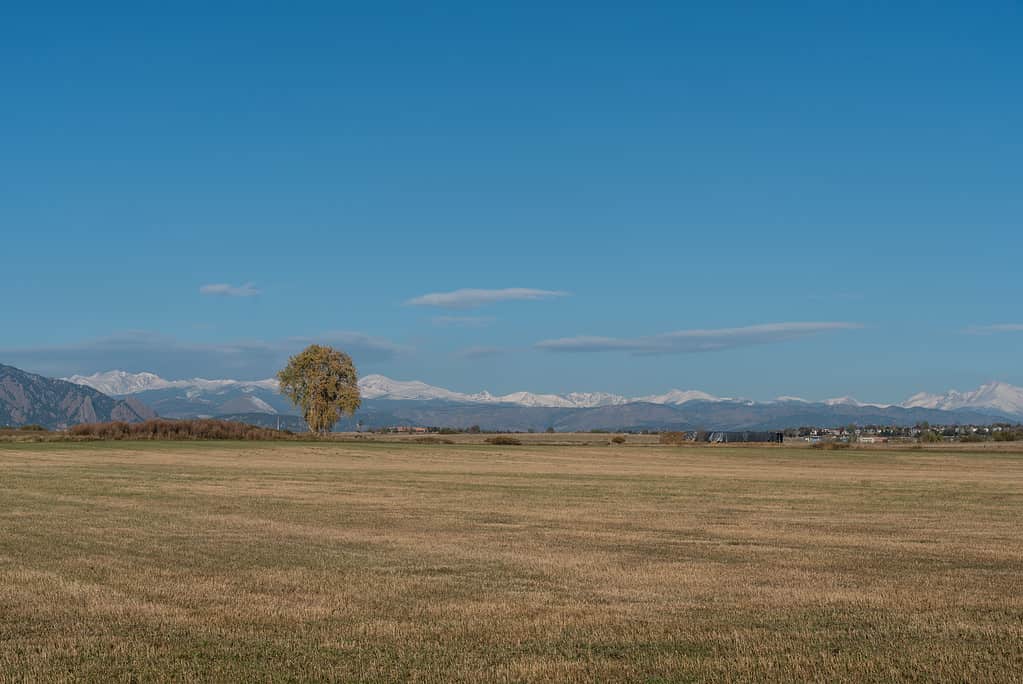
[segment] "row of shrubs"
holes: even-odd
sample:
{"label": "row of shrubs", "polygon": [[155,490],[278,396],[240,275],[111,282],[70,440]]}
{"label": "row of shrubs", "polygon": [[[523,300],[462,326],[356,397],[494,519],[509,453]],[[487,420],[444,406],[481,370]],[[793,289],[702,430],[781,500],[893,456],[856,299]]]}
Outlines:
{"label": "row of shrubs", "polygon": [[518,438],[501,435],[490,437],[484,440],[486,444],[496,445],[515,446],[522,445],[522,441]]}
{"label": "row of shrubs", "polygon": [[422,437],[418,437],[413,440],[415,443],[424,444],[444,444],[448,445],[455,444],[454,440],[431,436],[424,436]]}
{"label": "row of shrubs", "polygon": [[[503,435],[497,435],[499,436],[490,437],[484,440],[486,444],[513,446],[522,445],[522,441],[519,439],[514,437]],[[621,435],[616,435],[609,440],[615,444],[623,444],[626,442],[626,438]]]}
{"label": "row of shrubs", "polygon": [[821,450],[837,450],[850,449],[852,444],[845,442],[825,441],[827,442],[819,442],[811,444],[811,448]]}
{"label": "row of shrubs", "polygon": [[15,426],[0,426],[0,431],[9,432],[48,432],[47,428],[41,425],[35,424],[25,424],[27,425]]}
{"label": "row of shrubs", "polygon": [[81,424],[71,427],[67,432],[72,436],[111,440],[260,440],[291,439],[296,436],[293,432],[285,430],[280,431],[237,422],[212,419],[180,420],[155,419],[139,423],[113,422]]}

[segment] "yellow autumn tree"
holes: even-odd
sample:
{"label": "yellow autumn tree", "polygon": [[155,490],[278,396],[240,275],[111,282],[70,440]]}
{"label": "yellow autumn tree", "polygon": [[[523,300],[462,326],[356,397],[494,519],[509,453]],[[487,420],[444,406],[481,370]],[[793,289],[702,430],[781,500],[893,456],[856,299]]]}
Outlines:
{"label": "yellow autumn tree", "polygon": [[352,415],[361,404],[361,400],[356,369],[349,355],[331,347],[313,344],[300,353],[290,358],[287,366],[276,375],[280,385],[280,392],[289,398],[302,412],[309,429],[319,434],[327,433],[343,414]]}

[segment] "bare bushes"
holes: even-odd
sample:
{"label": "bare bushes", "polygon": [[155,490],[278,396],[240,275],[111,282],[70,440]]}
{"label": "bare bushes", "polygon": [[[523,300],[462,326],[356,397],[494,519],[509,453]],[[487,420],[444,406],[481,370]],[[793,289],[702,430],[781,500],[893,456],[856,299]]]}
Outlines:
{"label": "bare bushes", "polygon": [[811,448],[822,450],[842,450],[851,448],[850,443],[846,442],[825,441],[812,444]]}
{"label": "bare bushes", "polygon": [[107,440],[269,440],[294,438],[294,433],[287,431],[279,431],[238,422],[209,419],[187,420],[176,420],[157,419],[138,423],[113,422],[84,424],[74,426],[68,430],[68,434],[75,437],[88,437]]}
{"label": "bare bushes", "polygon": [[500,436],[489,437],[484,441],[488,444],[495,445],[516,446],[523,444],[520,439],[508,436],[499,435]]}

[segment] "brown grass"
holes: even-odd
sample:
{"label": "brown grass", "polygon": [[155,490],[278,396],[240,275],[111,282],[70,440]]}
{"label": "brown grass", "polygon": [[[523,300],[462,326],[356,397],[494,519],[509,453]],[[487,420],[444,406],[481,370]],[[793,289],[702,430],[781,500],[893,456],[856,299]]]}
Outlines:
{"label": "brown grass", "polygon": [[1023,533],[1023,455],[992,452],[701,448],[517,447],[382,443],[122,443],[0,445],[0,681],[267,681],[1016,681],[1023,668]]}
{"label": "brown grass", "polygon": [[674,431],[668,431],[659,433],[659,443],[663,445],[680,445],[684,444],[688,441],[684,432]]}

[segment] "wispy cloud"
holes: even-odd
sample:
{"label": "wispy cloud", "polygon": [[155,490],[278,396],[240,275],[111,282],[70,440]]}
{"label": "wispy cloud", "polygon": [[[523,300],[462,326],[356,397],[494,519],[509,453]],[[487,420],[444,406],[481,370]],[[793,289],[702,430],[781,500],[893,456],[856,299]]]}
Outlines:
{"label": "wispy cloud", "polygon": [[521,300],[537,300],[568,296],[568,292],[560,291],[524,288],[506,288],[504,289],[461,289],[449,292],[427,294],[408,300],[407,304],[415,306],[425,306],[452,309],[471,309],[499,302]]}
{"label": "wispy cloud", "polygon": [[260,290],[255,287],[255,284],[251,282],[236,286],[224,283],[210,284],[202,285],[199,289],[200,294],[206,295],[236,297],[250,297],[260,294]]}
{"label": "wispy cloud", "polygon": [[540,349],[556,352],[605,352],[618,351],[641,355],[693,353],[708,352],[780,342],[830,331],[856,329],[862,326],[856,323],[842,322],[782,322],[733,328],[684,330],[643,337],[629,338],[598,337],[582,336],[541,341],[534,346]]}
{"label": "wispy cloud", "polygon": [[497,320],[493,317],[477,316],[437,316],[432,318],[433,325],[441,327],[482,327],[490,324]]}
{"label": "wispy cloud", "polygon": [[998,324],[978,326],[969,326],[964,332],[971,334],[976,334],[980,335],[991,334],[1004,333],[1023,332],[1023,323],[1009,323],[1005,324]]}
{"label": "wispy cloud", "polygon": [[200,376],[207,377],[233,377],[239,379],[255,379],[268,377],[281,367],[288,357],[312,342],[336,346],[351,354],[356,364],[386,361],[411,350],[389,340],[358,332],[338,331],[307,337],[293,337],[276,340],[245,340],[216,343],[195,343],[147,331],[129,331],[112,336],[60,345],[0,349],[0,358],[9,364],[46,375],[65,376],[77,373],[86,374],[114,369],[128,370],[133,372],[150,371],[172,379]]}
{"label": "wispy cloud", "polygon": [[374,336],[359,332],[345,331],[329,331],[319,335],[292,337],[276,344],[293,348],[297,345],[304,346],[315,343],[339,346],[354,356],[362,355],[371,360],[382,360],[392,358],[398,355],[412,351],[410,347],[396,343],[388,339]]}
{"label": "wispy cloud", "polygon": [[488,358],[503,355],[505,350],[497,347],[479,346],[473,346],[461,350],[457,352],[457,356],[464,359],[477,359]]}

